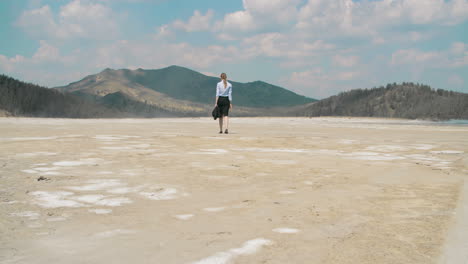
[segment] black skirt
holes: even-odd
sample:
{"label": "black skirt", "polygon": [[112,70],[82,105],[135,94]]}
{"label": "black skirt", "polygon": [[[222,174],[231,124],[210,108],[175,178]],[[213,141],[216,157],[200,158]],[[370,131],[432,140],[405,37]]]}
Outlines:
{"label": "black skirt", "polygon": [[219,110],[221,116],[227,116],[229,115],[230,103],[229,97],[221,96],[219,96],[218,99],[217,103]]}

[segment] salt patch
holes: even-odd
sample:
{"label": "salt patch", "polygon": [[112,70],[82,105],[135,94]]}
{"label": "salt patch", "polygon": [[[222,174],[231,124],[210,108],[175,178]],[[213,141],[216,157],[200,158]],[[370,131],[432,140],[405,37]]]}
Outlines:
{"label": "salt patch", "polygon": [[38,164],[33,164],[33,166],[44,166],[48,164],[46,163],[36,163]]}
{"label": "salt patch", "polygon": [[222,211],[226,209],[225,207],[216,207],[212,208],[204,208],[203,210],[207,212],[218,212]]}
{"label": "salt patch", "polygon": [[74,194],[71,192],[58,191],[56,192],[36,191],[31,193],[30,194],[36,197],[34,203],[37,204],[42,207],[47,208],[70,207],[80,207],[84,206],[84,205],[78,202],[71,200],[69,200],[63,199],[70,196]]}
{"label": "salt patch", "polygon": [[404,151],[408,150],[408,148],[403,146],[397,145],[379,145],[375,146],[370,146],[366,148],[366,150],[377,151],[385,152],[400,151]]}
{"label": "salt patch", "polygon": [[284,190],[279,192],[281,194],[293,194],[296,192],[294,191],[288,190]]}
{"label": "salt patch", "polygon": [[31,174],[39,173],[37,171],[29,169],[25,170],[22,170],[20,171]]}
{"label": "salt patch", "polygon": [[311,181],[304,181],[304,184],[308,185],[312,185],[315,183]]}
{"label": "salt patch", "polygon": [[96,237],[105,238],[112,237],[117,235],[126,234],[131,234],[136,233],[136,232],[132,230],[120,229],[114,229],[116,230],[111,230],[103,232],[102,232],[95,234]]}
{"label": "salt patch", "polygon": [[108,193],[117,194],[125,194],[133,192],[137,192],[142,187],[132,187],[134,188],[126,187],[120,187],[122,188],[117,188],[109,190],[107,190]]}
{"label": "salt patch", "polygon": [[261,162],[274,163],[272,164],[283,165],[288,165],[297,164],[298,162],[294,160],[286,160],[270,159],[257,159],[257,161]]}
{"label": "salt patch", "polygon": [[50,171],[41,173],[39,174],[43,175],[62,175],[62,173],[53,171]]}
{"label": "salt patch", "polygon": [[465,151],[449,150],[444,150],[440,151],[432,151],[429,153],[434,154],[463,154],[464,152]]}
{"label": "salt patch", "polygon": [[262,238],[258,238],[256,239],[250,240],[246,242],[239,248],[234,248],[227,251],[217,253],[214,255],[204,259],[198,261],[192,263],[194,264],[225,264],[229,263],[238,256],[247,255],[251,255],[255,253],[259,250],[264,246],[272,245],[273,241]]}
{"label": "salt patch", "polygon": [[344,139],[337,141],[342,144],[354,144],[358,141],[355,140]]}
{"label": "salt patch", "polygon": [[352,159],[367,160],[377,160],[375,161],[383,160],[381,161],[390,160],[398,160],[405,159],[404,157],[392,155],[393,154],[383,154],[372,152],[353,152],[345,155],[346,156],[350,156],[348,157]]}
{"label": "salt patch", "polygon": [[276,228],[272,230],[273,232],[289,234],[298,233],[299,231],[298,229],[292,228],[286,228],[282,227],[284,228]]}
{"label": "salt patch", "polygon": [[94,180],[88,181],[89,185],[81,186],[77,186],[67,187],[67,189],[78,191],[93,191],[106,189],[114,187],[124,185],[117,179],[102,179],[98,180]]}
{"label": "salt patch", "polygon": [[49,140],[56,139],[59,137],[55,137],[56,136],[52,137],[17,137],[9,138],[5,138],[3,139],[14,141],[18,141],[39,140]]}
{"label": "salt patch", "polygon": [[[57,153],[51,152],[34,152],[32,153],[26,153],[16,154],[16,156],[23,157],[27,157],[44,156],[52,156],[57,155]],[[35,165],[37,165],[36,163]]]}
{"label": "salt patch", "polygon": [[191,214],[184,214],[180,215],[175,215],[174,217],[181,220],[187,220],[193,217],[195,215]]}
{"label": "salt patch", "polygon": [[133,148],[129,147],[123,146],[121,147],[100,147],[100,149],[109,150],[130,150]]}
{"label": "salt patch", "polygon": [[388,160],[400,160],[405,158],[403,157],[395,156],[391,155],[387,155],[385,156],[360,156],[354,157],[354,159],[365,160],[385,161]]}
{"label": "salt patch", "polygon": [[105,206],[109,206],[113,207],[120,206],[123,204],[129,204],[133,202],[128,198],[124,197],[117,197],[115,198],[109,198],[100,200],[95,203],[97,205]]}
{"label": "salt patch", "polygon": [[139,194],[144,196],[149,199],[156,200],[169,200],[177,198],[176,194],[178,193],[177,189],[173,188],[161,188],[161,189],[155,192],[140,192]]}
{"label": "salt patch", "polygon": [[222,153],[226,153],[229,151],[222,149],[199,149],[202,151],[217,153],[222,154]]}
{"label": "salt patch", "polygon": [[92,138],[94,138],[100,140],[107,140],[105,141],[112,140],[119,140],[131,138],[140,138],[140,136],[133,136],[119,135],[113,136],[115,135],[98,135]]}
{"label": "salt patch", "polygon": [[43,226],[41,223],[35,222],[36,223],[32,223],[28,224],[28,227],[31,228],[39,228]]}
{"label": "salt patch", "polygon": [[10,213],[11,216],[26,217],[30,219],[28,220],[35,220],[39,218],[40,214],[36,212],[30,211],[23,211],[25,212]]}
{"label": "salt patch", "polygon": [[84,196],[71,197],[71,199],[82,202],[91,203],[93,204],[96,203],[105,197],[104,195],[82,195]]}
{"label": "salt patch", "polygon": [[211,139],[209,140],[213,139],[218,140],[224,140],[229,138],[223,137],[200,137],[203,139]]}
{"label": "salt patch", "polygon": [[39,171],[52,171],[60,169],[57,167],[36,167],[38,168],[34,168],[34,170]]}
{"label": "salt patch", "polygon": [[414,144],[411,146],[415,149],[424,150],[428,150],[434,148],[435,146],[427,144]]}
{"label": "salt patch", "polygon": [[293,149],[275,148],[236,148],[232,150],[238,151],[242,151],[259,152],[277,152],[294,153],[303,153],[308,151],[304,149]]}
{"label": "salt patch", "polygon": [[108,214],[112,212],[112,209],[90,209],[87,211],[92,212],[98,214]]}
{"label": "salt patch", "polygon": [[56,166],[71,166],[90,165],[96,165],[101,161],[103,160],[99,159],[95,159],[92,158],[88,159],[81,159],[78,161],[66,161],[54,162],[53,165]]}

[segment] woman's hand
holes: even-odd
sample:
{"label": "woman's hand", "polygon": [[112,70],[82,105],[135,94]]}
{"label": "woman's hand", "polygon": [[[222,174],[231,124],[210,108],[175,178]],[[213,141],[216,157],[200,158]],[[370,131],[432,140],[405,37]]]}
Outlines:
{"label": "woman's hand", "polygon": [[230,109],[234,108],[233,107],[232,103],[231,105],[230,103]]}

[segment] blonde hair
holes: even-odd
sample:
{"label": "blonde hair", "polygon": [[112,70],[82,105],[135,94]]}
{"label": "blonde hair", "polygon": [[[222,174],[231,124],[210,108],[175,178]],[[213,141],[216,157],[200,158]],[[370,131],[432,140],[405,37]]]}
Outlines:
{"label": "blonde hair", "polygon": [[220,76],[220,77],[223,81],[225,89],[227,86],[227,77],[226,73],[222,73]]}

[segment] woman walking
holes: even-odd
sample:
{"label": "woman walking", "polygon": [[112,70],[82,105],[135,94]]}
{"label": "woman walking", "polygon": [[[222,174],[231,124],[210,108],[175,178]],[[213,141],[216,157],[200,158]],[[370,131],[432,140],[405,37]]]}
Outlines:
{"label": "woman walking", "polygon": [[221,117],[219,119],[220,134],[223,133],[223,124],[225,125],[225,129],[224,133],[228,135],[229,123],[229,111],[232,107],[232,87],[231,83],[227,82],[227,75],[223,72],[220,77],[221,81],[217,84],[216,91],[216,101],[215,106],[217,106]]}

